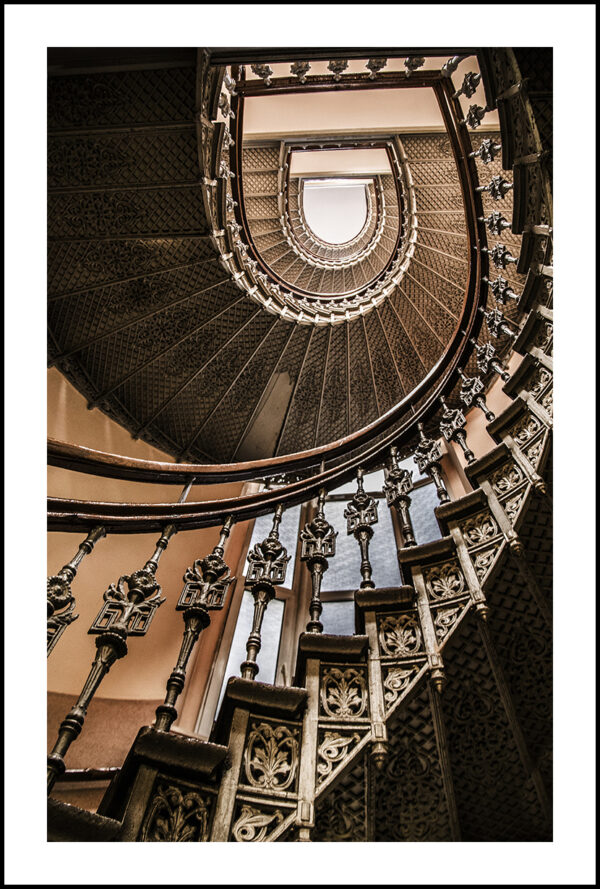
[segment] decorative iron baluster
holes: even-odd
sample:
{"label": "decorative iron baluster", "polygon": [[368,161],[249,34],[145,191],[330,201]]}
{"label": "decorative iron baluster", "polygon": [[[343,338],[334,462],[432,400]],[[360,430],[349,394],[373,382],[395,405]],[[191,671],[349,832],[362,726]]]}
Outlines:
{"label": "decorative iron baluster", "polygon": [[347,521],[347,535],[353,534],[359,543],[361,554],[361,560],[360,571],[362,578],[360,589],[374,589],[375,585],[372,580],[372,568],[369,558],[369,542],[373,534],[372,525],[378,522],[377,502],[365,493],[363,481],[364,472],[360,467],[357,471],[357,491],[344,511],[344,517]]}
{"label": "decorative iron baluster", "polygon": [[270,86],[271,82],[271,77],[273,74],[273,69],[267,64],[251,64],[250,68],[253,73],[262,79],[265,86]]}
{"label": "decorative iron baluster", "polygon": [[435,485],[438,498],[441,503],[449,502],[450,498],[443,481],[440,461],[441,457],[441,449],[438,442],[427,438],[424,432],[423,423],[419,422],[417,426],[420,437],[420,441],[414,454],[413,458],[421,473],[425,473],[431,477]]}
{"label": "decorative iron baluster", "polygon": [[505,304],[507,298],[518,300],[519,296],[511,289],[508,281],[500,275],[499,277],[492,282],[485,275],[482,279],[484,282],[489,284],[493,296],[496,302],[501,305]]}
{"label": "decorative iron baluster", "polygon": [[500,236],[503,230],[512,227],[506,219],[499,211],[493,211],[486,217],[478,217],[478,221],[484,222],[490,232],[495,235]]}
{"label": "decorative iron baluster", "polygon": [[328,70],[333,73],[334,81],[338,82],[341,78],[342,72],[348,68],[348,59],[338,59],[329,61],[328,66]]}
{"label": "decorative iron baluster", "polygon": [[365,66],[370,72],[369,79],[375,79],[376,75],[387,65],[387,58],[371,58],[366,62]]}
{"label": "decorative iron baluster", "polygon": [[464,452],[467,462],[471,463],[475,461],[475,457],[472,451],[468,448],[465,429],[466,425],[466,420],[463,413],[457,408],[453,409],[448,406],[444,397],[440,397],[440,402],[443,408],[442,418],[440,424],[440,430],[446,441],[456,441]]}
{"label": "decorative iron baluster", "polygon": [[510,375],[496,357],[496,351],[494,347],[491,343],[487,343],[479,345],[475,339],[471,337],[470,341],[475,347],[477,367],[480,372],[486,374],[491,367],[505,382],[510,379]]}
{"label": "decorative iron baluster", "polygon": [[506,180],[500,175],[494,176],[488,184],[484,186],[479,186],[474,189],[478,192],[488,192],[493,199],[496,200],[504,199],[506,193],[513,188],[513,183]]}
{"label": "decorative iron baluster", "polygon": [[224,118],[229,119],[235,119],[235,115],[231,108],[229,98],[223,91],[220,95],[218,103],[218,107],[222,114]]}
{"label": "decorative iron baluster", "polygon": [[[487,138],[482,140],[480,148],[470,153],[468,157],[478,157],[486,165],[492,162],[496,156],[501,152],[501,144]],[[477,188],[479,191],[484,189]]]}
{"label": "decorative iron baluster", "polygon": [[310,63],[306,61],[297,61],[290,65],[290,71],[292,75],[296,76],[301,84],[304,84],[306,81],[306,76],[311,67]]}
{"label": "decorative iron baluster", "polygon": [[397,457],[398,449],[395,445],[390,450],[390,457],[388,463],[384,468],[385,481],[383,486],[383,490],[389,508],[394,508],[399,520],[403,541],[405,547],[416,546],[416,541],[409,510],[411,502],[410,494],[413,489],[412,471],[400,467]]}
{"label": "decorative iron baluster", "polygon": [[329,568],[328,558],[335,555],[337,533],[324,516],[324,505],[326,492],[323,487],[319,492],[316,516],[311,521],[306,523],[300,535],[302,543],[300,560],[305,562],[311,574],[312,590],[312,596],[309,608],[310,619],[305,630],[310,633],[320,633],[324,630],[320,618],[322,607],[320,593],[323,574]]}
{"label": "decorative iron baluster", "polygon": [[482,307],[478,308],[485,318],[488,330],[493,337],[497,338],[503,334],[513,339],[516,339],[516,334],[507,323],[503,313],[497,308],[487,311]]}
{"label": "decorative iron baluster", "polygon": [[470,72],[465,74],[461,87],[453,94],[453,98],[456,99],[462,94],[467,98],[471,98],[476,91],[481,81],[481,74],[479,73]]}
{"label": "decorative iron baluster", "polygon": [[456,70],[461,61],[468,57],[465,55],[457,55],[450,58],[442,67],[440,73],[444,76],[449,78]]}
{"label": "decorative iron baluster", "polygon": [[155,577],[160,558],[170,539],[177,532],[173,524],[165,527],[157,543],[155,552],[141,570],[120,577],[116,585],[111,584],[103,595],[105,603],[88,632],[97,635],[96,644],[97,652],[86,681],[77,701],[60,726],[57,740],[51,753],[48,757],[47,780],[49,794],[57,779],[65,770],[64,758],[71,744],[81,732],[89,705],[102,680],[116,661],[127,654],[127,638],[131,635],[145,635],[157,609],[165,600],[161,595],[161,588]]}
{"label": "decorative iron baluster", "polygon": [[488,254],[495,267],[505,269],[510,262],[515,264],[519,261],[513,256],[505,245],[501,243],[497,243],[490,249],[486,247],[481,248],[481,251]]}
{"label": "decorative iron baluster", "polygon": [[257,543],[247,557],[250,567],[246,577],[246,587],[252,594],[255,602],[252,628],[246,645],[247,659],[241,665],[241,677],[245,679],[254,679],[259,670],[256,659],[261,647],[261,628],[265,612],[269,602],[274,598],[276,593],[275,586],[284,583],[288,564],[291,557],[287,555],[287,549],[280,543],[278,530],[284,507],[279,503],[274,514],[272,528],[267,537],[261,544]]}
{"label": "decorative iron baluster", "polygon": [[167,681],[167,691],[164,702],[156,710],[155,730],[168,732],[177,717],[176,702],[185,685],[187,665],[194,647],[203,629],[210,624],[209,610],[219,610],[223,608],[228,589],[235,578],[230,576],[230,570],[223,558],[225,544],[234,521],[230,515],[225,521],[221,530],[219,541],[209,556],[194,561],[193,566],[186,569],[183,578],[185,585],[177,603],[176,610],[182,611],[185,628],[177,662]]}
{"label": "decorative iron baluster", "polygon": [[242,226],[234,220],[227,221],[226,227],[229,231],[232,237],[232,238],[236,238],[240,231],[242,231]]}
{"label": "decorative iron baluster", "polygon": [[236,80],[226,72],[223,77],[223,86],[229,91],[230,95],[235,96],[236,94],[235,88],[236,86]]}
{"label": "decorative iron baluster", "polygon": [[473,129],[478,128],[488,109],[473,103],[469,108],[465,116],[463,123]]}
{"label": "decorative iron baluster", "polygon": [[221,160],[219,168],[219,172],[218,174],[219,178],[227,179],[231,179],[235,178],[235,174],[230,170],[229,166],[225,161]]}
{"label": "decorative iron baluster", "polygon": [[408,78],[412,73],[425,64],[425,57],[409,56],[404,61],[404,65],[406,69],[405,73]]}
{"label": "decorative iron baluster", "polygon": [[85,555],[91,553],[96,542],[106,535],[105,529],[101,525],[92,530],[81,544],[73,559],[69,562],[56,574],[47,578],[47,657],[52,652],[62,634],[68,625],[78,618],[78,614],[74,614],[75,600],[71,588],[71,584],[77,574],[77,570]]}
{"label": "decorative iron baluster", "polygon": [[495,414],[488,409],[485,397],[482,393],[485,387],[482,381],[479,377],[468,378],[460,367],[458,371],[461,377],[462,381],[459,397],[465,406],[469,407],[473,404],[483,411],[488,422],[492,422],[495,418]]}

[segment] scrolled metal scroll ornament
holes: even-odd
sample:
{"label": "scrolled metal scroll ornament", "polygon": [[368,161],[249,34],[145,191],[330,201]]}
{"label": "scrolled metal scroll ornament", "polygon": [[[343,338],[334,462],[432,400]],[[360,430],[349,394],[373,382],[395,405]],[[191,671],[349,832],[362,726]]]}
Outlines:
{"label": "scrolled metal scroll ornament", "polygon": [[355,732],[351,734],[345,734],[329,731],[324,732],[323,739],[318,749],[318,758],[320,761],[317,766],[317,772],[319,780],[323,780],[332,773],[334,767],[346,759],[350,752],[350,748],[360,740],[360,735]]}
{"label": "scrolled metal scroll ornament", "polygon": [[442,642],[446,637],[457,622],[463,610],[460,606],[455,608],[447,608],[439,609],[435,615],[434,624],[438,641]]}
{"label": "scrolled metal scroll ornament", "polygon": [[384,688],[387,689],[384,694],[384,699],[388,709],[392,706],[400,696],[408,687],[412,680],[416,675],[419,669],[417,665],[412,665],[408,667],[396,667],[389,670],[386,675],[383,684]]}
{"label": "scrolled metal scroll ornament", "polygon": [[266,839],[270,825],[276,826],[282,821],[284,817],[281,811],[277,809],[272,812],[265,812],[249,805],[244,805],[241,810],[241,814],[235,822],[232,829],[232,833],[233,839],[237,842],[262,842]]}

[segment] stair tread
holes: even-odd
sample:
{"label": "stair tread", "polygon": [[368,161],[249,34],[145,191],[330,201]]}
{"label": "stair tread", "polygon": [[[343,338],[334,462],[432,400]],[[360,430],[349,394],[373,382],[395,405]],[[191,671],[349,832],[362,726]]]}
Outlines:
{"label": "stair tread", "polygon": [[121,826],[120,822],[108,817],[94,813],[80,807],[54,799],[48,798],[48,842],[107,842],[115,839],[117,833]]}

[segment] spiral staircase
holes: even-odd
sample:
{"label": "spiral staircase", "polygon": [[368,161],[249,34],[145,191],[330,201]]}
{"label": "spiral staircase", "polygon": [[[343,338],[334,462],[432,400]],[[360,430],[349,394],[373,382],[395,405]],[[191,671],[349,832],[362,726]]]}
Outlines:
{"label": "spiral staircase", "polygon": [[[244,140],[244,97],[311,87],[306,57],[290,55],[291,76],[274,77],[266,49],[247,78],[243,53],[201,50],[174,65],[80,74],[49,70],[48,358],[89,401],[137,436],[176,459],[158,466],[49,441],[49,462],[56,466],[129,480],[178,484],[240,480],[266,480],[263,490],[232,500],[172,504],[97,503],[49,498],[49,529],[89,533],[74,561],[49,580],[49,650],[67,643],[76,568],[101,534],[161,531],[156,551],[140,572],[119,579],[93,626],[98,652],[82,697],[62,723],[49,762],[49,789],[64,774],[68,748],[83,729],[87,707],[105,672],[127,652],[126,637],[145,634],[162,600],[155,572],[172,533],[224,524],[214,552],[188,570],[180,603],[185,623],[182,651],[154,726],[143,727],[95,813],[49,798],[49,839],[53,841],[549,841],[552,837],[552,304],[551,91],[546,50],[486,50],[439,59],[439,67],[423,70],[418,50],[410,51],[399,74],[369,58],[366,72],[346,73],[342,50],[330,55],[329,75],[312,75],[314,85],[333,89],[412,85],[436,90],[446,133],[388,135],[370,141],[387,150],[391,172],[371,179],[366,225],[352,242],[339,247],[318,240],[305,221],[300,181],[290,176],[291,155],[315,144],[296,139],[250,143]],[[247,581],[257,606],[241,678],[230,679],[209,741],[171,732],[191,648],[229,590],[226,542],[232,523],[276,510],[272,531],[254,555]],[[313,500],[313,517],[303,531],[303,557],[314,583],[309,626],[299,638],[293,685],[277,686],[255,681],[262,615],[286,568],[277,531],[283,507]],[[331,535],[323,510],[324,492],[359,476],[347,524],[361,548],[361,583],[355,594],[356,633],[351,637],[323,634],[318,593]],[[369,547],[377,512],[362,489],[363,470],[385,466],[387,500],[402,530],[402,587],[381,589],[372,584]],[[416,545],[410,521],[410,482],[397,459],[412,454],[437,487],[439,540]],[[439,437],[455,442],[465,455],[469,494],[450,500],[440,466]],[[463,110],[458,96],[472,96],[473,77],[455,85],[451,74],[468,54],[476,57],[487,104]],[[495,448],[476,459],[468,446],[469,426],[463,412],[484,411]],[[499,373],[512,403],[495,418],[484,399]],[[321,147],[362,147],[366,139],[332,137],[318,142]],[[496,108],[501,131],[478,135],[479,122]],[[276,412],[272,395],[279,380],[287,398]],[[523,357],[511,377],[505,367],[515,356]]]}

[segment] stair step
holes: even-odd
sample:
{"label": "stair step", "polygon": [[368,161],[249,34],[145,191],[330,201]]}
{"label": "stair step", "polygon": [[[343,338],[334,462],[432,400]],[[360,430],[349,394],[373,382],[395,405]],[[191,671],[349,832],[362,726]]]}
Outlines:
{"label": "stair step", "polygon": [[226,747],[174,732],[159,732],[152,726],[144,726],[139,731],[122,768],[105,793],[98,810],[100,814],[121,819],[132,789],[141,764],[170,773],[183,773],[207,781],[214,777],[219,767],[223,762],[227,753]]}
{"label": "stair step", "polygon": [[249,710],[255,715],[272,716],[287,719],[299,719],[304,710],[307,702],[307,691],[302,687],[276,686],[251,680],[232,677],[228,681],[218,718],[211,734],[211,741],[217,744],[228,744],[230,726],[234,711],[238,707]]}
{"label": "stair step", "polygon": [[364,661],[368,650],[368,637],[364,635],[336,635],[317,633],[303,633],[299,638],[296,672],[294,683],[301,684],[305,681],[306,661],[310,658],[353,662]]}
{"label": "stair step", "polygon": [[49,798],[47,802],[48,822],[48,842],[108,842],[115,841],[121,826],[120,822],[108,817],[92,813],[77,806]]}

